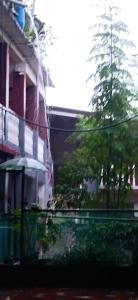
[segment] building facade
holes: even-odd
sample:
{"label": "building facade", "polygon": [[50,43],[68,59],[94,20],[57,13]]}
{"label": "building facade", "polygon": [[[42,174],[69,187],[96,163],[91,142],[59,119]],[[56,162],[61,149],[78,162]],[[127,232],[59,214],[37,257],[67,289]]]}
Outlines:
{"label": "building facade", "polygon": [[77,144],[67,143],[67,138],[72,134],[67,130],[72,129],[70,130],[75,130],[76,123],[78,122],[80,116],[84,116],[82,115],[88,116],[92,114],[91,112],[79,110],[53,106],[49,106],[49,110],[48,111],[50,126],[54,128],[60,128],[64,130],[58,130],[51,130],[50,138],[51,150],[53,160],[54,176],[54,184],[58,184],[58,171],[59,167],[63,165],[63,154],[66,152],[71,154],[75,149],[77,146]]}
{"label": "building facade", "polygon": [[[39,46],[37,38],[37,29],[34,22],[34,27],[28,35],[30,29],[24,26],[30,26],[32,20],[29,21],[29,15],[22,2],[18,1],[6,1],[0,1],[0,163],[12,158],[25,156],[34,158],[46,166],[47,171],[43,174],[36,171],[26,172],[25,181],[25,201],[29,208],[32,203],[37,203],[43,208],[47,208],[47,203],[52,197],[52,162],[49,137],[46,102],[46,94],[45,89],[48,81],[52,86],[52,82],[46,69],[42,66],[41,62]],[[0,173],[0,211],[7,212],[8,207],[12,208],[16,208],[20,207],[19,193],[20,175],[16,174]],[[26,24],[19,21],[16,11],[15,2],[19,2],[19,6],[23,9]],[[16,204],[14,198],[16,192]]]}
{"label": "building facade", "polygon": [[[67,138],[72,134],[68,131],[65,131],[70,129],[75,130],[76,123],[79,121],[79,117],[83,115],[88,116],[89,116],[93,113],[90,112],[78,110],[61,107],[50,106],[48,114],[49,114],[50,126],[55,128],[59,128],[63,129],[63,131],[61,130],[51,131],[50,139],[51,143],[51,150],[53,159],[54,173],[54,183],[58,185],[58,170],[63,164],[64,163],[63,158],[63,154],[66,152],[70,154],[71,156],[72,151],[77,147],[77,143],[73,143],[73,144],[67,142]],[[133,169],[128,180],[132,187],[132,196],[131,201],[136,211],[137,209],[138,211],[138,166],[134,165],[132,169]],[[96,181],[89,181],[84,183],[87,184],[87,188],[89,192],[94,191],[98,188],[97,187]],[[102,192],[104,190],[104,186],[102,181],[102,179],[99,187]],[[136,214],[138,215],[137,211]]]}

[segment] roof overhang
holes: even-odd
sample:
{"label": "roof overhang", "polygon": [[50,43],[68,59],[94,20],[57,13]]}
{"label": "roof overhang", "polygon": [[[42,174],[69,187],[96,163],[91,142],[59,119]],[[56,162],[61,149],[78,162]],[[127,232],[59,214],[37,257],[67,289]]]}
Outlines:
{"label": "roof overhang", "polygon": [[32,44],[30,43],[25,35],[24,31],[21,29],[12,13],[8,10],[8,5],[7,7],[6,1],[2,0],[4,1],[0,1],[0,27],[4,33],[8,36],[10,42],[11,40],[12,44],[14,44],[23,57],[35,72],[37,75],[38,63],[38,58],[36,57],[35,50]]}
{"label": "roof overhang", "polygon": [[[17,49],[17,55],[19,54],[20,59],[25,62],[30,66],[32,70],[35,74],[37,77],[40,61],[38,57],[37,52],[35,49],[34,45],[28,39],[16,20],[16,19],[13,14],[9,11],[7,3],[5,0],[0,0],[0,39],[4,41],[5,35],[7,38],[6,42],[10,41],[9,42],[10,46],[13,50]],[[42,66],[42,70],[44,79],[44,85],[50,86],[54,86],[49,74],[47,70]]]}

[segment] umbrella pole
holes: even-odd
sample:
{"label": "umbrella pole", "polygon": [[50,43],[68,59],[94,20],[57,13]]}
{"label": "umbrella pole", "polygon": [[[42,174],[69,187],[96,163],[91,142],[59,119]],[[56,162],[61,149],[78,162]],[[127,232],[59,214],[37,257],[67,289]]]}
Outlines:
{"label": "umbrella pole", "polygon": [[23,165],[22,172],[22,179],[21,194],[21,212],[20,227],[20,264],[23,265],[23,264],[24,248],[23,250],[24,246],[24,193],[25,177],[25,168]]}

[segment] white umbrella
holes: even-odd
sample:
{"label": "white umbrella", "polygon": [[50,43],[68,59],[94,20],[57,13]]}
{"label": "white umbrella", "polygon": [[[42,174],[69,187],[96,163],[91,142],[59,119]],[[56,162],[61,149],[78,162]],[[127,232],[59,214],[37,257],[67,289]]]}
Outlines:
{"label": "white umbrella", "polygon": [[17,157],[19,158],[14,158],[7,161],[1,164],[0,165],[0,169],[3,170],[17,170],[22,171],[22,176],[21,195],[21,208],[20,227],[20,261],[22,265],[23,263],[23,255],[24,235],[23,236],[24,232],[24,193],[25,175],[25,169],[30,170],[47,171],[47,169],[43,164],[36,160],[32,158],[26,157]]}
{"label": "white umbrella", "polygon": [[32,158],[28,157],[17,157],[19,158],[15,158],[5,161],[4,163],[0,164],[0,169],[11,170],[22,170],[24,166],[25,169],[31,169],[35,170],[46,171],[47,169],[43,164],[36,160]]}

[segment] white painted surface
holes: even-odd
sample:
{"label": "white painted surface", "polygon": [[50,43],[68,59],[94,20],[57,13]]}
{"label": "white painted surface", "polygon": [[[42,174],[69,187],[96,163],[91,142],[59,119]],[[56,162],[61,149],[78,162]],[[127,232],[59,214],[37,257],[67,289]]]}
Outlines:
{"label": "white painted surface", "polygon": [[44,162],[44,142],[39,136],[38,138],[38,159],[40,162]]}
{"label": "white painted surface", "polygon": [[48,113],[50,115],[54,115],[61,116],[65,117],[63,116],[68,117],[77,118],[82,115],[79,113],[80,114],[70,112],[62,111],[58,110],[60,111],[53,110],[49,110]]}
{"label": "white painted surface", "polygon": [[6,111],[2,110],[2,105],[0,105],[0,140],[4,140],[4,118],[5,112]]}
{"label": "white painted surface", "polygon": [[134,216],[137,217],[138,217],[138,212],[135,212],[135,210],[138,210],[138,203],[135,203],[134,206]]}
{"label": "white painted surface", "polygon": [[11,113],[6,112],[6,116],[7,132],[7,140],[11,143],[17,146],[19,146],[19,121],[18,117],[15,117],[17,116]]}
{"label": "white painted surface", "polygon": [[25,129],[25,152],[29,153],[27,154],[33,155],[33,132],[26,124]]}
{"label": "white painted surface", "polygon": [[45,192],[45,185],[42,185],[38,187],[38,194],[39,200],[39,204],[41,208],[42,209],[46,209],[46,205]]}

